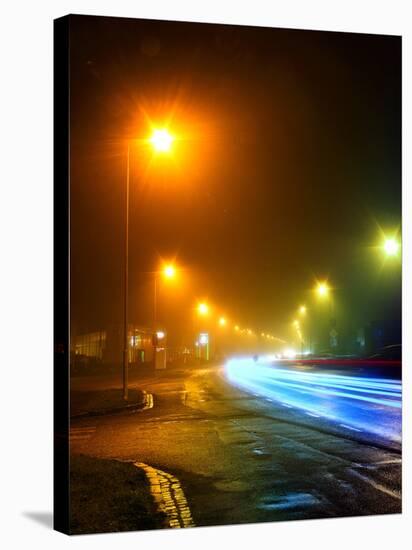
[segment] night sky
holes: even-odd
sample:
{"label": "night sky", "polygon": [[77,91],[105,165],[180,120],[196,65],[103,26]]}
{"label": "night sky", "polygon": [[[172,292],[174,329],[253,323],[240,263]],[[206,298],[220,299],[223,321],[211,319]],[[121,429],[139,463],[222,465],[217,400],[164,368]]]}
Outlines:
{"label": "night sky", "polygon": [[152,272],[162,259],[174,258],[184,268],[181,284],[165,302],[183,324],[197,298],[205,298],[221,307],[222,312],[243,325],[285,336],[296,309],[303,302],[310,307],[315,279],[329,278],[343,315],[357,323],[375,319],[400,317],[400,265],[384,261],[379,246],[383,232],[400,236],[401,212],[401,41],[399,37],[75,16],[70,20],[71,166],[71,297],[73,330],[83,332],[122,322],[124,207],[127,139],[144,139],[150,131],[149,120],[161,126],[167,122],[179,138],[172,158],[156,159],[139,140],[132,145],[130,191],[130,321],[150,325]]}

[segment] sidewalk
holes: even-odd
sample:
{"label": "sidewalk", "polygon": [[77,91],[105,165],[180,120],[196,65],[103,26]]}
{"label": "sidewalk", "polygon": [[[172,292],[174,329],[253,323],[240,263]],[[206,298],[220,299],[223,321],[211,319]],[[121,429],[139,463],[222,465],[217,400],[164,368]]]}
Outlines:
{"label": "sidewalk", "polygon": [[72,390],[70,394],[70,416],[71,418],[80,416],[106,414],[118,412],[127,409],[142,408],[145,403],[145,392],[139,389],[129,389],[128,401],[124,401],[123,396],[122,388],[113,388],[102,390]]}
{"label": "sidewalk", "polygon": [[177,383],[184,377],[187,370],[195,370],[197,367],[179,366],[157,371],[150,369],[135,370],[131,369],[129,373],[129,398],[127,402],[123,401],[121,373],[106,372],[99,375],[94,373],[89,376],[84,375],[70,377],[70,418],[86,415],[96,415],[117,412],[129,408],[143,408],[146,401],[146,392],[139,388],[147,388],[154,384],[168,383],[172,380]]}

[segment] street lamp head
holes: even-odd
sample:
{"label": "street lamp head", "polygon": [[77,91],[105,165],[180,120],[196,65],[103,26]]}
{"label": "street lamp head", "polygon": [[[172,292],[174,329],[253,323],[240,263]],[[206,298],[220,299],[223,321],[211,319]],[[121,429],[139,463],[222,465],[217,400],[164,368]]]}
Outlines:
{"label": "street lamp head", "polygon": [[306,307],[307,306],[302,305],[301,307],[300,305],[299,311],[300,315],[305,315],[307,310]]}
{"label": "street lamp head", "polygon": [[399,243],[394,239],[386,239],[384,245],[384,250],[387,256],[394,256],[398,253],[399,247]]}
{"label": "street lamp head", "polygon": [[329,292],[329,288],[327,284],[323,282],[324,283],[319,283],[316,290],[317,290],[318,295],[323,298],[327,296]]}
{"label": "street lamp head", "polygon": [[176,270],[174,266],[171,264],[169,264],[165,266],[163,270],[163,274],[166,279],[172,279],[174,278],[176,274]]}
{"label": "street lamp head", "polygon": [[227,322],[225,318],[224,317],[220,317],[219,320],[219,325],[223,327],[224,326],[228,323]]}
{"label": "street lamp head", "polygon": [[157,129],[153,131],[151,138],[150,136],[150,141],[155,151],[160,152],[169,152],[173,143],[174,139],[167,129]]}
{"label": "street lamp head", "polygon": [[199,304],[198,305],[197,310],[199,314],[200,315],[204,316],[208,315],[209,311],[209,308],[207,304],[203,302]]}

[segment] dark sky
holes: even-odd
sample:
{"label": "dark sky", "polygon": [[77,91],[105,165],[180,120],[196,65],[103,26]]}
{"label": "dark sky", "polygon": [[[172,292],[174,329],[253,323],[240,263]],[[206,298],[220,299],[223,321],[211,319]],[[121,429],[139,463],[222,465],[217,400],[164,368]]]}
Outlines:
{"label": "dark sky", "polygon": [[303,302],[310,304],[314,279],[328,277],[335,290],[336,299],[358,320],[400,316],[400,264],[384,266],[381,252],[374,248],[381,240],[380,228],[389,233],[401,229],[401,41],[399,37],[75,16],[70,22],[71,98],[71,183],[72,323],[81,332],[121,321],[126,138],[145,138],[149,131],[148,119],[160,126],[167,121],[179,137],[173,159],[152,159],[148,150],[138,142],[132,147],[130,191],[130,320],[148,324],[151,274],[162,258],[174,257],[185,270],[185,290],[175,299],[182,314],[196,298],[206,297],[242,324],[283,335],[296,307]]}

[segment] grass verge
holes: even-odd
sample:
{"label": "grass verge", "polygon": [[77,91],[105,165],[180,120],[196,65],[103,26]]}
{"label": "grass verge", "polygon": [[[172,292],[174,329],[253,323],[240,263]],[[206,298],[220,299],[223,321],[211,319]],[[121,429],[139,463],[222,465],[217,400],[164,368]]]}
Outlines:
{"label": "grass verge", "polygon": [[84,534],[155,529],[164,527],[164,515],[157,511],[150,493],[150,486],[143,471],[130,463],[125,463],[114,460],[96,458],[80,455],[71,457],[70,472],[71,485],[70,490],[70,534]]}

